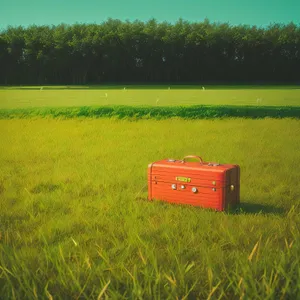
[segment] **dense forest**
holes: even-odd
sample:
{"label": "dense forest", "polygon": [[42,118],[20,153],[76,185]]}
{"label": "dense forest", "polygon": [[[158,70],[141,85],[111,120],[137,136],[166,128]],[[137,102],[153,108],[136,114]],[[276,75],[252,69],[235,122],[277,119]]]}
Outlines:
{"label": "dense forest", "polygon": [[49,26],[9,27],[0,32],[0,84],[98,84],[112,82],[116,83],[127,82],[159,83],[212,82],[300,82],[300,27],[292,23],[286,25],[280,24],[272,24],[265,28],[244,25],[232,26],[230,24],[212,23],[207,20],[197,23],[191,23],[180,19],[174,25],[166,22],[160,23],[153,19],[147,22],[123,22],[119,20],[109,19],[101,24],[84,24]]}

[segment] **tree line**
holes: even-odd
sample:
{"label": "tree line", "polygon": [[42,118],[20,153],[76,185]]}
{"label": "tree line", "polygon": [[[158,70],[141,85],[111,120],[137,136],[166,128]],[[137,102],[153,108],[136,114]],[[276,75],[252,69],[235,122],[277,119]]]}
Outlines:
{"label": "tree line", "polygon": [[101,24],[78,24],[70,25],[62,24],[55,26],[8,27],[0,32],[0,84],[98,84],[112,82],[116,83],[127,82],[159,83],[210,82],[297,82],[300,78],[300,27],[293,23],[287,24],[271,24],[265,28],[244,25],[232,26],[227,23],[211,23],[207,18],[204,22],[192,23],[180,19],[174,25],[166,22],[159,23],[154,19],[144,22],[138,21],[132,22],[109,19]]}

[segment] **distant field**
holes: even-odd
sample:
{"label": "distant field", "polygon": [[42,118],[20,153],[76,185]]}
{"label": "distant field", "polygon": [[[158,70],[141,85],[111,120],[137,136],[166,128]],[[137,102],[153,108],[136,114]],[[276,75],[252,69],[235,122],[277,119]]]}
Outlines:
{"label": "distant field", "polygon": [[29,87],[2,87],[0,90],[0,109],[35,107],[53,107],[82,106],[115,105],[135,105],[166,106],[189,105],[242,105],[285,106],[300,106],[300,88],[295,86],[290,87],[278,86],[268,86],[264,87],[258,86],[249,87],[237,86],[207,86],[204,91],[201,86],[172,86],[169,90],[167,86],[132,86],[128,87],[124,90],[124,86],[113,86],[101,87],[93,86],[89,87],[79,86],[60,86],[42,87],[33,86]]}
{"label": "distant field", "polygon": [[[11,299],[140,299],[299,299],[300,295],[300,227],[299,153],[300,145],[300,121],[288,119],[245,120],[237,119],[189,121],[172,119],[163,121],[143,120],[136,122],[108,119],[95,120],[91,119],[58,120],[48,119],[0,120],[0,298]],[[164,158],[181,158],[188,154],[201,155],[205,161],[214,161],[241,164],[241,205],[237,213],[218,213],[196,208],[172,205],[146,201],[147,163]]]}

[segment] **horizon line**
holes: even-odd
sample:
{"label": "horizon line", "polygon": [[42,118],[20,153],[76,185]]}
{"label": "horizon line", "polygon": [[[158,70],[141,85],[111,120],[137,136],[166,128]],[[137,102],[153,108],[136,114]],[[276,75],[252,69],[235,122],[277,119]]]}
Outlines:
{"label": "horizon line", "polygon": [[230,27],[252,27],[265,29],[276,25],[287,26],[292,24],[296,26],[296,27],[300,27],[300,21],[298,24],[294,21],[282,22],[278,22],[274,21],[264,25],[240,23],[239,24],[221,21],[212,21],[207,18],[197,21],[184,19],[180,17],[175,21],[169,21],[167,20],[161,21],[153,17],[146,20],[135,19],[133,20],[127,19],[123,20],[118,18],[109,17],[104,20],[100,22],[80,22],[80,21],[72,23],[66,23],[62,22],[49,24],[29,24],[21,25],[23,24],[15,25],[11,25],[9,24],[4,27],[2,26],[0,27],[0,31],[5,30],[9,28],[18,28],[20,27],[25,29],[32,27],[45,27],[43,26],[52,27],[57,27],[61,25],[73,26],[76,25],[101,25],[106,23],[110,21],[119,21],[123,23],[128,23],[133,24],[136,22],[138,22],[146,24],[152,21],[156,21],[158,25],[166,23],[170,25],[175,25],[181,21],[185,23],[192,24],[206,23],[214,25],[222,25],[226,24]]}

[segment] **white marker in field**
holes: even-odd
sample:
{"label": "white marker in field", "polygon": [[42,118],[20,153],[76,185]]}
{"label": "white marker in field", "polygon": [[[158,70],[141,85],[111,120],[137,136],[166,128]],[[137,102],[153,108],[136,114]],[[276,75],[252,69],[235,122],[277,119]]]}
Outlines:
{"label": "white marker in field", "polygon": [[126,89],[126,87],[124,87],[124,92]]}
{"label": "white marker in field", "polygon": [[106,99],[108,96],[108,94],[106,92],[105,95]]}
{"label": "white marker in field", "polygon": [[158,97],[156,100],[156,104],[157,106],[160,99]]}
{"label": "white marker in field", "polygon": [[256,102],[259,104],[260,103],[261,105],[262,101],[262,98],[257,98]]}
{"label": "white marker in field", "polygon": [[43,90],[43,87],[41,87],[40,90]]}
{"label": "white marker in field", "polygon": [[170,90],[170,87],[168,87],[168,90]]}
{"label": "white marker in field", "polygon": [[204,91],[205,89],[206,88],[202,86],[202,90]]}

